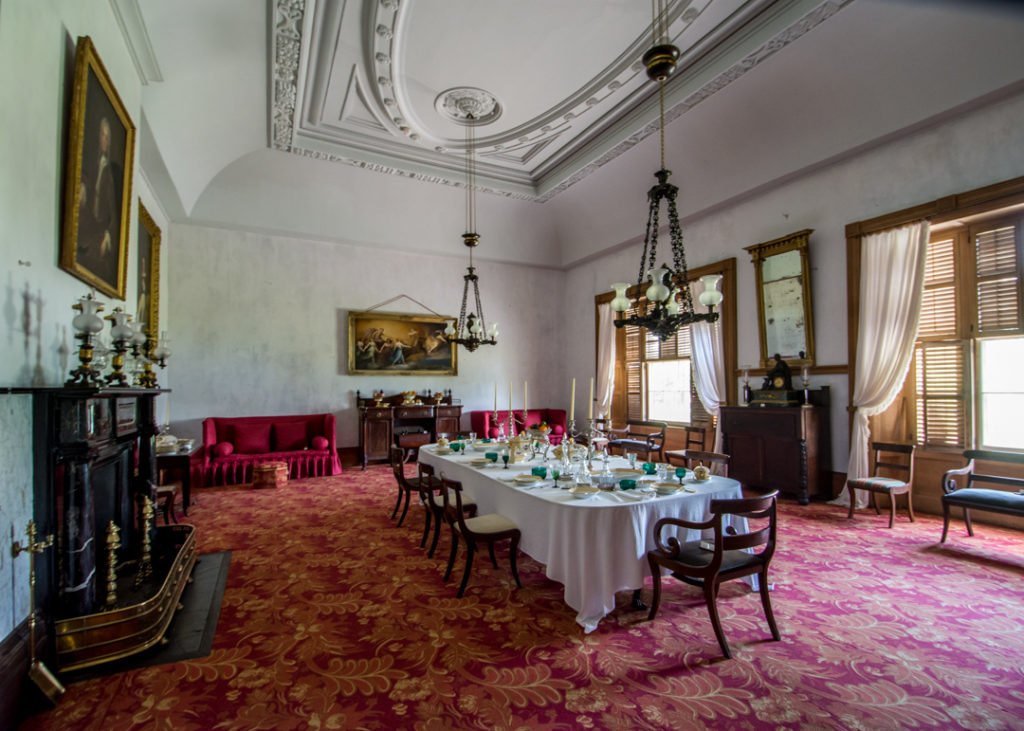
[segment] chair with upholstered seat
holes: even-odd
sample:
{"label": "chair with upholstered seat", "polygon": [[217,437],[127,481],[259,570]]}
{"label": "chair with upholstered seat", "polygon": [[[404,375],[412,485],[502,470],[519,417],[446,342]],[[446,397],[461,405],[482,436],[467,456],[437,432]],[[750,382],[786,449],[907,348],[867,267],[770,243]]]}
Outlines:
{"label": "chair with upholstered seat", "polygon": [[[423,535],[420,546],[424,547],[431,528],[432,520],[434,525],[434,535],[427,555],[432,558],[438,545],[442,524],[446,523],[445,518],[443,496],[439,493],[443,488],[441,480],[435,476],[435,471],[432,465],[421,463],[418,466],[419,473],[420,499],[426,509],[426,515]],[[477,512],[477,504],[471,499],[464,496],[462,502],[462,508],[467,517],[474,517]]]}
{"label": "chair with upholstered seat", "polygon": [[625,429],[609,429],[608,434],[609,440],[608,444],[609,448],[618,448],[624,454],[631,452],[646,460],[656,457],[658,461],[664,460],[664,444],[667,427],[667,422],[632,419],[627,419]]}
{"label": "chair with upholstered seat", "polygon": [[731,458],[728,454],[707,451],[686,449],[669,451],[665,454],[670,464],[684,466],[690,469],[702,464],[710,469],[714,473],[727,477],[729,472],[729,465]]}
{"label": "chair with upholstered seat", "polygon": [[506,517],[493,513],[467,518],[464,509],[463,489],[460,482],[442,477],[442,494],[445,510],[445,517],[451,526],[452,542],[450,557],[443,581],[449,581],[457,553],[459,535],[463,537],[467,545],[466,565],[457,597],[462,597],[468,583],[474,556],[480,543],[486,543],[492,563],[498,569],[494,548],[495,543],[509,539],[510,566],[517,587],[522,588],[518,574],[516,560],[521,533],[517,525]]}
{"label": "chair with upholstered seat", "polygon": [[[873,442],[871,448],[874,456],[872,474],[868,477],[848,480],[849,502],[848,518],[853,518],[856,504],[856,490],[865,490],[871,493],[871,506],[880,514],[876,499],[876,494],[884,494],[888,496],[890,503],[889,529],[893,527],[896,513],[895,496],[903,494],[907,495],[907,505],[910,522],[915,522],[912,499],[915,445],[883,442]],[[897,477],[885,476],[882,472],[899,475]]]}
{"label": "chair with upholstered seat", "polygon": [[[654,620],[660,606],[662,569],[667,569],[678,580],[702,589],[712,624],[721,649],[726,658],[731,658],[732,654],[723,632],[716,603],[720,584],[725,581],[757,574],[763,609],[773,637],[777,642],[780,637],[771,606],[767,573],[774,551],[776,540],[776,491],[766,495],[754,498],[711,500],[708,521],[696,522],[670,517],[658,519],[654,528],[655,549],[648,552],[647,556],[653,579],[653,596],[648,620]],[[671,526],[699,531],[713,529],[714,537],[709,550],[702,546],[702,540],[680,542],[674,533],[664,531]],[[757,522],[757,526],[739,534],[733,526],[730,516]]]}

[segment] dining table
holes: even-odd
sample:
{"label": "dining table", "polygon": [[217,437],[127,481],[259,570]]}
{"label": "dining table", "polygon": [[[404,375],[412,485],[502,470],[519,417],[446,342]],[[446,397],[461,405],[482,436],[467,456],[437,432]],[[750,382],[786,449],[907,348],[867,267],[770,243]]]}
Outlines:
{"label": "dining table", "polygon": [[[616,486],[614,490],[600,489],[581,499],[572,489],[577,483],[567,475],[556,484],[550,468],[557,465],[539,458],[502,465],[485,459],[487,451],[497,455],[500,445],[478,443],[457,451],[431,444],[420,448],[418,460],[433,467],[438,475],[460,482],[465,492],[476,502],[479,514],[497,513],[515,522],[521,532],[520,549],[544,566],[545,575],[563,585],[565,603],[577,612],[575,621],[589,634],[616,606],[615,592],[632,589],[636,598],[650,570],[645,554],[655,547],[653,528],[659,518],[672,517],[698,522],[709,519],[711,499],[743,497],[741,484],[733,479],[715,475],[698,482],[690,471],[683,479],[671,479],[679,487],[672,491],[666,483],[656,490],[653,484],[655,478],[632,468],[624,457],[609,456],[608,470],[615,478]],[[693,541],[712,536],[693,529],[671,528],[663,536],[675,534],[680,541]],[[535,467],[548,467],[546,477],[524,485]],[[624,490],[617,487],[621,479],[636,479],[637,488]],[[738,516],[729,517],[737,530],[746,530],[746,520]],[[600,462],[594,462],[595,470],[604,469]]]}

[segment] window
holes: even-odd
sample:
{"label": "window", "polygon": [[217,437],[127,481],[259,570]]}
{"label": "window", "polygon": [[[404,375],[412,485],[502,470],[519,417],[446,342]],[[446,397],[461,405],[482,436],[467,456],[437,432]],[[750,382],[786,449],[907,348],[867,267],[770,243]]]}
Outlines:
{"label": "window", "polygon": [[626,418],[659,420],[675,423],[689,423],[708,420],[707,415],[697,395],[692,376],[690,331],[688,327],[680,329],[673,337],[663,341],[643,328],[628,325],[625,329],[625,363],[627,406]]}
{"label": "window", "polygon": [[[649,419],[669,422],[674,425],[713,422],[696,393],[691,357],[689,328],[685,328],[665,342],[637,327],[613,328],[615,343],[614,389],[609,417],[613,424],[621,426],[627,419]],[[736,258],[728,258],[689,271],[690,282],[709,274],[722,274],[721,291],[724,296],[719,312],[725,373],[726,403],[735,403],[738,373],[736,366]],[[603,292],[595,296],[595,323],[600,330],[600,306],[613,300],[614,292]],[[626,293],[633,301],[637,294],[637,285],[633,285]],[[646,305],[642,297],[639,306]],[[602,345],[599,334],[598,349]]]}
{"label": "window", "polygon": [[928,246],[921,319],[914,363],[915,418],[918,442],[925,446],[963,449],[968,447],[1024,450],[1024,430],[1019,428],[1019,414],[1024,404],[1024,387],[1017,371],[1024,352],[1024,327],[1021,295],[1022,234],[1023,215],[1017,214],[949,228],[933,233]]}

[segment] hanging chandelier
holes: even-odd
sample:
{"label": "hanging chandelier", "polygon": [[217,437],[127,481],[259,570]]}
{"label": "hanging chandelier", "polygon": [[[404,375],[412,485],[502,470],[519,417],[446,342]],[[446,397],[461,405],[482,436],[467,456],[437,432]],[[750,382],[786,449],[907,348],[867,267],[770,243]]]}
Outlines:
{"label": "hanging chandelier", "polygon": [[[465,276],[459,321],[449,321],[444,332],[447,342],[460,345],[472,352],[482,345],[496,345],[498,333],[497,323],[493,323],[487,329],[480,300],[479,279],[473,265],[473,250],[479,243],[479,235],[476,231],[475,186],[476,169],[474,155],[474,126],[482,121],[492,121],[488,117],[487,100],[493,108],[494,98],[478,90],[457,97],[458,90],[453,90],[447,94],[450,99],[448,106],[450,116],[466,126],[466,232],[461,236],[470,253],[468,270]],[[474,309],[468,312],[470,287],[472,288]]]}
{"label": "hanging chandelier", "polygon": [[[614,283],[615,296],[611,303],[612,311],[619,313],[614,323],[616,327],[639,326],[653,332],[663,341],[669,339],[682,327],[697,321],[715,322],[719,316],[713,309],[722,301],[722,293],[716,288],[721,275],[711,275],[701,278],[705,288],[700,297],[701,303],[708,307],[708,313],[696,313],[694,309],[676,203],[678,187],[668,182],[671,172],[665,168],[665,136],[664,89],[665,81],[675,70],[680,50],[669,42],[668,20],[664,0],[655,0],[652,4],[652,47],[642,56],[648,77],[659,84],[661,165],[655,176],[658,182],[648,191],[649,211],[636,286],[635,301],[631,302],[626,293],[629,283]],[[656,266],[661,203],[667,203],[672,265],[661,264]],[[646,291],[641,290],[646,272],[649,284]],[[631,309],[635,313],[627,317],[623,314]],[[646,304],[641,301],[646,296]]]}

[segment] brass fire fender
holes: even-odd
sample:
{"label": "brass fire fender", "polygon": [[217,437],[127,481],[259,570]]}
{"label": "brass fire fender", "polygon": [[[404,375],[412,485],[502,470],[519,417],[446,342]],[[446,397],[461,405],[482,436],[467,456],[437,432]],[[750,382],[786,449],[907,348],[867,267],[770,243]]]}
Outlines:
{"label": "brass fire fender", "polygon": [[196,542],[194,525],[159,526],[156,530],[168,537],[171,542],[178,542],[180,547],[163,583],[155,595],[141,603],[84,616],[57,620],[55,629],[57,653],[57,666],[63,671],[77,670],[122,658],[144,650],[160,642],[179,604],[179,600],[196,560]]}

